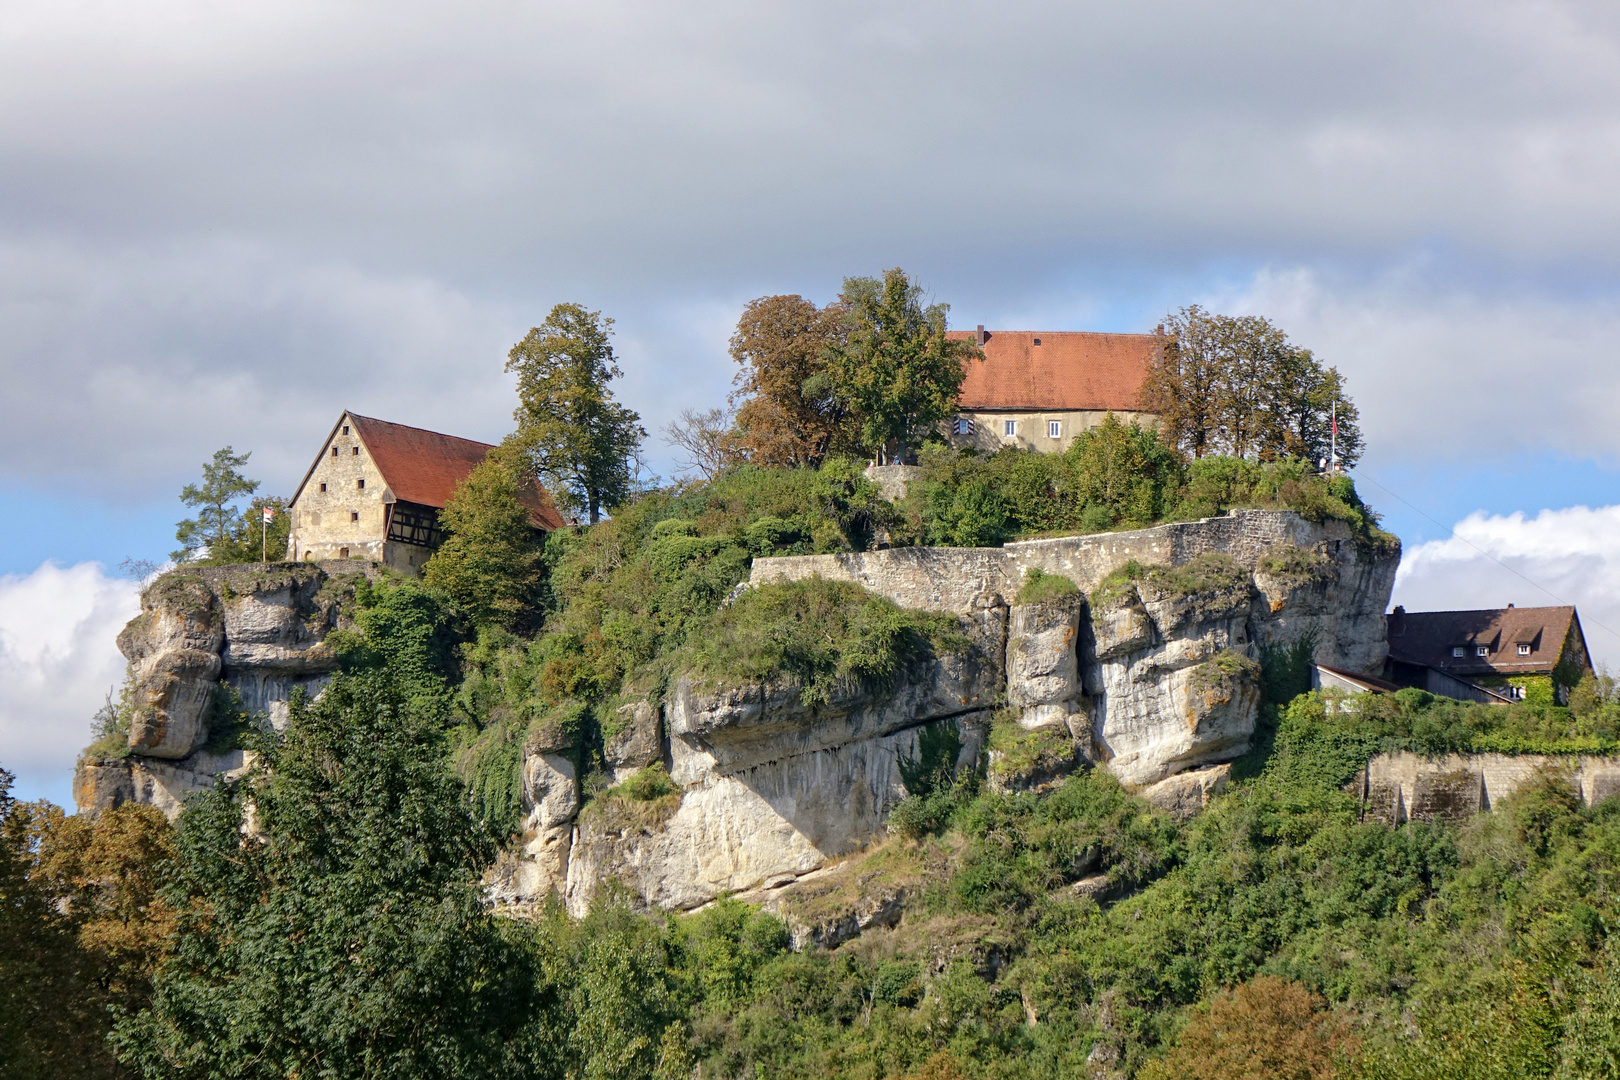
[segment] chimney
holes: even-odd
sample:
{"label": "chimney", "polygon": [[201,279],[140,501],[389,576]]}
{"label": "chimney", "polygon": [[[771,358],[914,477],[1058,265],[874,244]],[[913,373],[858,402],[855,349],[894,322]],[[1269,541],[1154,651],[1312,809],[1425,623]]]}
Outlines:
{"label": "chimney", "polygon": [[1388,619],[1388,636],[1395,636],[1402,635],[1404,631],[1406,612],[1404,606],[1397,605],[1393,610]]}
{"label": "chimney", "polygon": [[978,324],[976,330],[976,343],[981,347],[986,343],[987,335],[983,324]]}

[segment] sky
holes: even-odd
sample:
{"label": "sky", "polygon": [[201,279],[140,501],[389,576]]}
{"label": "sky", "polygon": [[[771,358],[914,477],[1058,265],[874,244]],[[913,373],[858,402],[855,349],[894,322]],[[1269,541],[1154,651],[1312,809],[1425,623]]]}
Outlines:
{"label": "sky", "polygon": [[504,353],[557,302],[577,301],[616,319],[621,398],[644,417],[655,471],[674,468],[657,432],[683,408],[721,404],[734,371],[725,344],[743,303],[779,291],[827,301],[846,277],[901,265],[951,308],[952,325],[998,329],[1146,331],[1183,304],[1267,317],[1344,374],[1369,444],[1356,481],[1407,546],[1394,600],[1415,608],[1578,602],[1597,656],[1620,657],[1620,453],[1620,362],[1620,7],[1573,2],[1140,3],[777,2],[368,2],[0,1],[0,513],[0,764],[18,774],[17,794],[69,802],[71,766],[94,711],[123,673],[112,639],[137,602],[118,564],[170,551],[180,488],[221,445],[247,452],[264,492],[289,494],[342,409],[493,441],[510,431],[515,401]]}

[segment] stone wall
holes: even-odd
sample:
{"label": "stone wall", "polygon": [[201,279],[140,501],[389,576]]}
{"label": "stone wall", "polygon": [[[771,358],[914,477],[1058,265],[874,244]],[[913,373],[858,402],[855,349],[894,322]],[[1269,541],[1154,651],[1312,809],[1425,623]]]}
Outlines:
{"label": "stone wall", "polygon": [[1620,792],[1620,758],[1573,755],[1452,754],[1429,757],[1405,752],[1375,756],[1347,789],[1361,800],[1364,816],[1393,825],[1408,821],[1462,820],[1489,809],[1538,775],[1548,774],[1569,785],[1587,806],[1596,804]]}

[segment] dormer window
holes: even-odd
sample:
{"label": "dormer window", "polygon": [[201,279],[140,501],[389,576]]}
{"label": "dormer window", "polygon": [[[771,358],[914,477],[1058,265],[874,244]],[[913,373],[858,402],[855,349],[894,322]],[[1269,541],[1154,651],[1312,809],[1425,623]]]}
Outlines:
{"label": "dormer window", "polygon": [[1475,647],[1475,653],[1476,657],[1487,657],[1489,653],[1488,646],[1480,645]]}
{"label": "dormer window", "polygon": [[1034,337],[1033,340],[1033,345],[1038,346],[1042,344],[1042,340],[1038,337]]}
{"label": "dormer window", "polygon": [[1531,645],[1527,643],[1520,643],[1517,647],[1517,652],[1519,656],[1529,656],[1531,652]]}
{"label": "dormer window", "polygon": [[1462,658],[1467,654],[1464,646],[1457,646],[1452,648],[1452,656],[1455,658]]}

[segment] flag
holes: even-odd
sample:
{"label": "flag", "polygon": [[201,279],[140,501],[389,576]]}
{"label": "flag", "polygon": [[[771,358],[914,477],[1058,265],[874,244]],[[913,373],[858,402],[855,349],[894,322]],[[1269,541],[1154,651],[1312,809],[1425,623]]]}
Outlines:
{"label": "flag", "polygon": [[275,512],[272,507],[267,506],[262,508],[262,519],[263,523],[268,524],[272,522]]}

